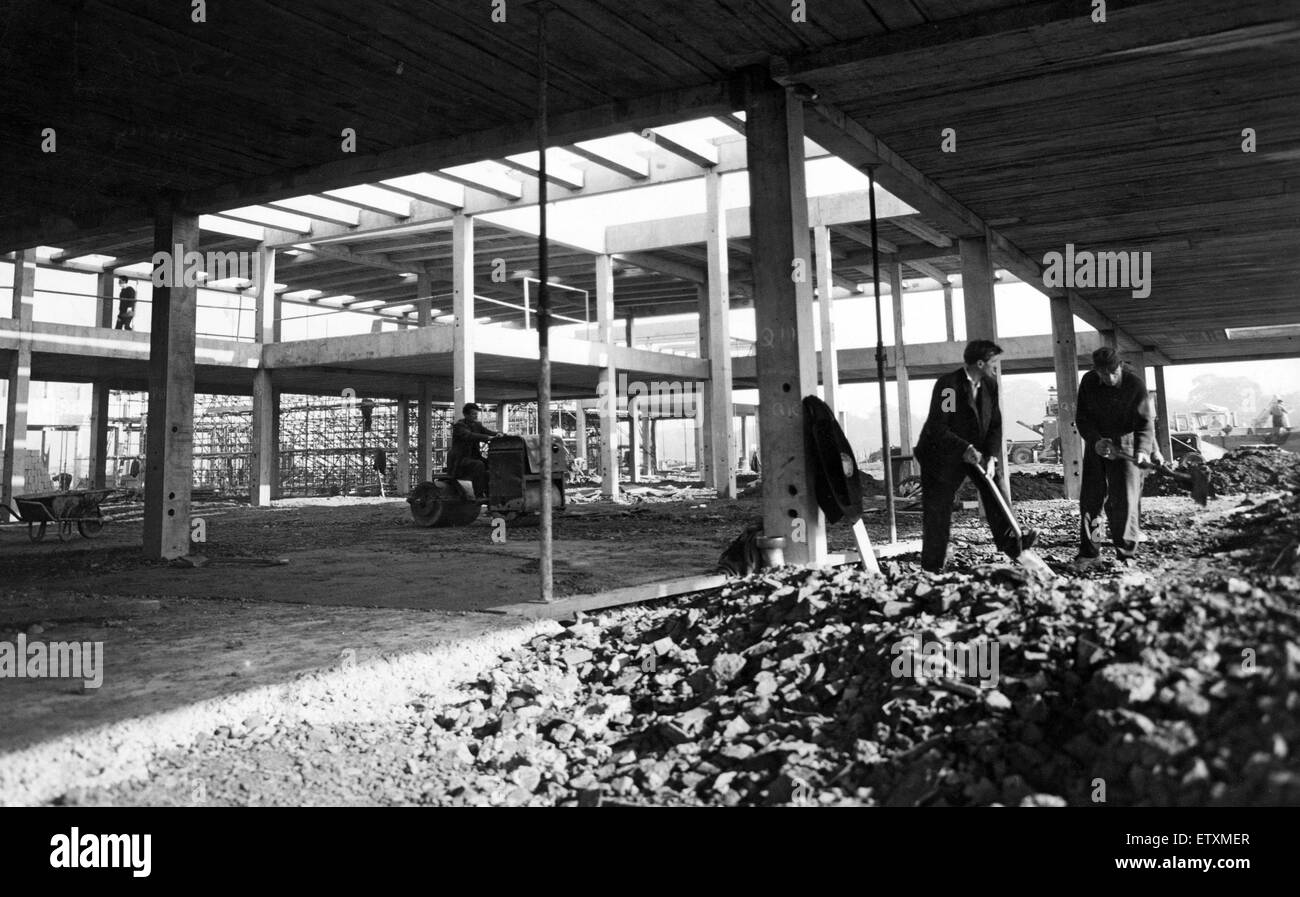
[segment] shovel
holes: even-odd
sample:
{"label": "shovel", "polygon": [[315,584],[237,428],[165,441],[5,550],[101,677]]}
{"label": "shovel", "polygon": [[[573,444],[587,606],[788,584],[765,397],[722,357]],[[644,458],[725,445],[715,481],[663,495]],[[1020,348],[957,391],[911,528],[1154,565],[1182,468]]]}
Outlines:
{"label": "shovel", "polygon": [[[1023,531],[1014,513],[997,485],[989,475],[982,464],[966,465],[978,474],[988,485],[1006,519],[1010,522],[1018,542],[1023,541]],[[1051,569],[1036,553],[1029,549],[1021,550],[1016,560],[1021,566],[1044,581],[1050,581],[1056,578]]]}
{"label": "shovel", "polygon": [[1193,500],[1200,506],[1206,506],[1208,499],[1216,495],[1203,466],[1194,466],[1185,471],[1176,471],[1170,466],[1156,464],[1150,461],[1139,463],[1136,458],[1118,448],[1112,440],[1105,438],[1097,440],[1096,451],[1100,456],[1109,460],[1126,460],[1142,469],[1173,480],[1190,489]]}

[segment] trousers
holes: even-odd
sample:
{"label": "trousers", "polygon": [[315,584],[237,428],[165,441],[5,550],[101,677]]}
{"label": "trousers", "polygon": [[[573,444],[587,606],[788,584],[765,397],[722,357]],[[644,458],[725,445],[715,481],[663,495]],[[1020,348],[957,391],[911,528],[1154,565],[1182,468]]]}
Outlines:
{"label": "trousers", "polygon": [[921,477],[923,516],[922,569],[933,572],[941,571],[946,561],[950,537],[952,506],[957,492],[968,477],[975,483],[996,547],[1013,558],[1020,554],[1021,548],[1012,519],[1005,514],[991,484],[969,465],[964,462],[947,465],[921,462]]}
{"label": "trousers", "polygon": [[1107,460],[1098,455],[1092,445],[1086,445],[1083,464],[1080,503],[1080,557],[1099,557],[1104,525],[1109,529],[1110,539],[1120,558],[1132,558],[1136,552],[1140,530],[1140,502],[1144,473],[1138,466],[1124,459]]}

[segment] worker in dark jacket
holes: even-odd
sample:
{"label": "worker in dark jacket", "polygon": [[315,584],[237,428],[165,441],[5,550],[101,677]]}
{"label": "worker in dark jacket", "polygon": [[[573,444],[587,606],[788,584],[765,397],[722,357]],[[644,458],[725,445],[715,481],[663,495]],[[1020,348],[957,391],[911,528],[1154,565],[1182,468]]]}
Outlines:
{"label": "worker in dark jacket", "polygon": [[502,435],[487,428],[478,421],[479,405],[469,402],[463,408],[464,417],[453,424],[451,444],[447,465],[448,472],[455,478],[468,480],[472,482],[476,497],[487,497],[489,477],[487,467],[481,453],[480,444]]}
{"label": "worker in dark jacket", "polygon": [[992,491],[995,487],[972,467],[980,466],[993,478],[1003,437],[997,385],[989,367],[1003,349],[988,340],[974,340],[964,349],[965,366],[940,378],[935,384],[927,419],[915,450],[915,458],[920,462],[923,510],[922,567],[928,571],[941,572],[946,561],[953,501],[959,488],[970,475],[980,493],[984,510],[998,548],[1014,559],[1033,545],[1037,534],[1027,529],[1018,539],[1013,521],[1007,518]]}
{"label": "worker in dark jacket", "polygon": [[[1081,513],[1080,548],[1076,563],[1084,567],[1094,565],[1099,557],[1103,524],[1108,525],[1111,540],[1121,560],[1131,559],[1135,554],[1140,534],[1140,502],[1143,472],[1138,465],[1149,461],[1155,444],[1154,424],[1146,384],[1137,374],[1124,369],[1114,348],[1103,346],[1093,353],[1093,369],[1082,377],[1078,390],[1076,425],[1084,443],[1080,507]],[[1106,459],[1097,453],[1096,444],[1102,438],[1110,439],[1120,451],[1133,457],[1137,463],[1123,458]]]}

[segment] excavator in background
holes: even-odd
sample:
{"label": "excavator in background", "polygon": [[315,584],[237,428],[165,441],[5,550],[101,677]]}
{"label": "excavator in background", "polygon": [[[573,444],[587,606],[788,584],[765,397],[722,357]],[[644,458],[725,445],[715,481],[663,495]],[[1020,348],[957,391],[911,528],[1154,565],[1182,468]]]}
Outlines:
{"label": "excavator in background", "polygon": [[[1300,454],[1300,433],[1294,430],[1285,433],[1280,443],[1275,436],[1271,423],[1263,414],[1248,425],[1242,424],[1237,413],[1219,405],[1206,405],[1201,410],[1173,413],[1170,421],[1172,458],[1166,460],[1177,462],[1189,455],[1198,455],[1206,461],[1220,458],[1229,451],[1246,446],[1275,445]],[[1035,463],[1059,463],[1061,459],[1057,390],[1049,386],[1043,421],[1037,424],[1018,419],[1018,424],[1034,433],[1038,440],[1008,440],[1008,462],[1015,465]],[[1157,403],[1156,391],[1150,390],[1152,407]]]}
{"label": "excavator in background", "polygon": [[1033,441],[1008,441],[1008,460],[1009,464],[1022,465],[1038,462],[1045,463],[1058,463],[1061,458],[1060,439],[1058,422],[1059,406],[1056,386],[1049,386],[1043,421],[1039,424],[1032,424],[1019,419],[1017,423],[1035,433],[1039,438]]}
{"label": "excavator in background", "polygon": [[1180,455],[1178,440],[1200,446],[1192,450],[1200,452],[1208,460],[1212,460],[1230,451],[1247,446],[1270,445],[1300,453],[1300,436],[1293,430],[1287,432],[1279,443],[1267,414],[1258,416],[1248,424],[1242,424],[1238,414],[1218,405],[1207,404],[1201,410],[1174,413],[1172,417],[1174,448],[1175,459]]}

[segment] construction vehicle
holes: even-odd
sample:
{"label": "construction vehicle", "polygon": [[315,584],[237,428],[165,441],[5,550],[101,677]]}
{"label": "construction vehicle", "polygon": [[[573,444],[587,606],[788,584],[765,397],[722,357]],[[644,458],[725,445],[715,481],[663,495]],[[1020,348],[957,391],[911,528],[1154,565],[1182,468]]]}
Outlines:
{"label": "construction vehicle", "polygon": [[1009,440],[1007,444],[1008,463],[1020,465],[1038,462],[1053,463],[1060,461],[1060,445],[1058,421],[1059,409],[1056,386],[1049,386],[1044,411],[1044,418],[1041,424],[1032,424],[1018,419],[1017,423],[1039,436],[1035,441]]}
{"label": "construction vehicle", "polygon": [[[542,505],[541,453],[544,443],[541,435],[518,436],[501,435],[488,442],[487,468],[489,481],[487,496],[476,496],[472,482],[441,474],[413,488],[407,499],[414,522],[423,527],[467,526],[477,519],[483,506],[487,506],[491,515],[522,524],[537,523]],[[552,436],[551,440],[552,460],[551,504],[554,509],[563,509],[565,505],[565,481],[568,454],[561,437]]]}
{"label": "construction vehicle", "polygon": [[[1248,446],[1269,445],[1277,446],[1300,453],[1300,437],[1294,429],[1285,433],[1279,443],[1267,414],[1260,415],[1249,424],[1243,423],[1237,414],[1221,406],[1208,404],[1200,410],[1172,414],[1173,431],[1170,438],[1197,447],[1187,449],[1200,452],[1210,461],[1229,451]],[[1180,446],[1174,445],[1175,458],[1180,457]]]}

